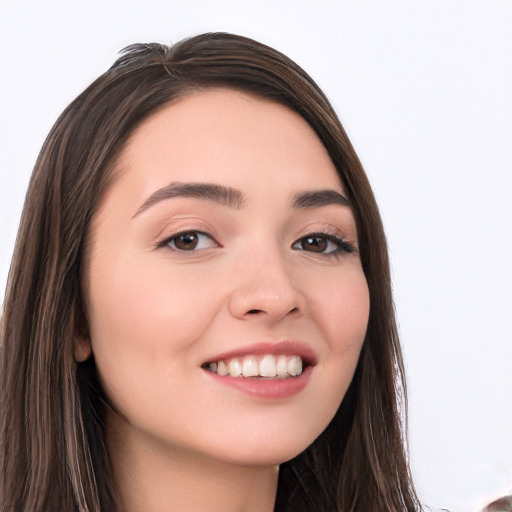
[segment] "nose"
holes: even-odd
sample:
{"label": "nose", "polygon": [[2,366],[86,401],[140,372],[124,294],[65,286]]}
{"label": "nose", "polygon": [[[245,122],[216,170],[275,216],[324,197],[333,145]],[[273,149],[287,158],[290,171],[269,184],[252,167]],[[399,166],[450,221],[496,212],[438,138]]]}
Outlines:
{"label": "nose", "polygon": [[232,293],[229,306],[231,314],[237,318],[246,319],[258,317],[269,322],[276,322],[287,316],[292,315],[298,316],[304,313],[306,305],[306,298],[294,280],[291,270],[276,249],[272,254],[268,251],[243,259],[237,269],[236,287]]}

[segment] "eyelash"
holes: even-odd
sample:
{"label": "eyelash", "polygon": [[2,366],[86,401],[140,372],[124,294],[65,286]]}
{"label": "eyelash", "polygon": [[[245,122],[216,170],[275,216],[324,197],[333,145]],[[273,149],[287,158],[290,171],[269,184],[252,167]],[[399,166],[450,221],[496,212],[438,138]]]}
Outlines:
{"label": "eyelash", "polygon": [[[155,244],[157,248],[164,248],[166,247],[170,249],[181,253],[194,252],[195,248],[194,246],[192,250],[182,249],[176,247],[176,240],[180,237],[184,237],[188,235],[204,236],[211,240],[216,246],[220,246],[219,245],[212,236],[208,234],[198,230],[188,230],[173,234],[160,242],[158,242]],[[174,242],[174,248],[169,245]]]}
{"label": "eyelash", "polygon": [[308,251],[307,252],[315,253],[325,255],[330,257],[334,256],[337,257],[344,253],[351,254],[355,252],[355,247],[338,236],[320,232],[311,233],[299,239],[292,244],[292,248],[298,250],[302,250],[307,251],[305,249],[299,249],[295,247],[300,243],[302,243],[306,240],[311,239],[318,239],[325,240],[328,242],[330,242],[336,246],[335,250],[326,251]]}
{"label": "eyelash", "polygon": [[[294,242],[291,247],[295,250],[301,250],[307,252],[319,254],[329,257],[339,257],[342,253],[351,254],[356,251],[355,247],[338,236],[320,232],[310,233]],[[196,249],[194,246],[191,250],[176,248],[176,240],[180,237],[184,237],[188,235],[193,235],[197,237],[202,236],[207,237],[216,247],[220,246],[211,235],[197,230],[188,230],[174,234],[155,244],[157,248],[166,248],[182,253],[191,253],[205,248]],[[327,242],[327,248],[329,242],[336,246],[333,250],[325,251],[308,251],[307,249],[296,247],[300,244],[302,244],[309,239],[320,239]],[[174,243],[174,247],[169,246]]]}

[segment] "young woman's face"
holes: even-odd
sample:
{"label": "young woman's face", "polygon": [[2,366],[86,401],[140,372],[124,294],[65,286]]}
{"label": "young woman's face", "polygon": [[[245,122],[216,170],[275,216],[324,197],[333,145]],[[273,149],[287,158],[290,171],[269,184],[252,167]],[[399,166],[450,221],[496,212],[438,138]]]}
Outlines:
{"label": "young woman's face", "polygon": [[[121,435],[134,442],[151,443],[165,451],[194,454],[242,465],[269,465],[286,461],[305,449],[325,429],[337,410],[354,373],[366,329],[369,310],[368,288],[358,255],[356,225],[343,188],[326,151],[312,129],[300,116],[279,104],[223,89],[192,94],[153,116],[138,129],[123,152],[116,170],[120,177],[107,192],[94,219],[90,235],[91,242],[83,282],[86,297],[91,345],[102,385],[117,414]],[[87,347],[78,352],[78,358],[86,357]]]}

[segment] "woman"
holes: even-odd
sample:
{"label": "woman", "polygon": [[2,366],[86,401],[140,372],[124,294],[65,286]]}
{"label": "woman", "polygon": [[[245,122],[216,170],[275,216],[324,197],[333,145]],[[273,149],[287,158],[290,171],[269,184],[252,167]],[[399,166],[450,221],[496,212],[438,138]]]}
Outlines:
{"label": "woman", "polygon": [[360,162],[327,99],[307,74],[281,53],[249,39],[226,34],[204,34],[174,45],[134,45],[63,112],[43,146],[30,184],[9,279],[2,326],[2,511],[79,510],[83,511],[232,510],[321,511],[418,510],[408,467],[402,425],[405,398],[402,363],[393,310],[386,243],[376,204]]}

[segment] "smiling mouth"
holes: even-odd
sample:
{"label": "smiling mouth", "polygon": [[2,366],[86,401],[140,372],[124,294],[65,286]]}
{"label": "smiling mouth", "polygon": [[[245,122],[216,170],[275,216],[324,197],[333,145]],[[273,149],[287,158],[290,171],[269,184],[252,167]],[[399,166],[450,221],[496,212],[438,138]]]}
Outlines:
{"label": "smiling mouth", "polygon": [[261,355],[251,355],[207,362],[201,367],[220,376],[224,376],[257,379],[287,379],[297,377],[302,374],[303,370],[311,364],[296,355],[284,355],[263,354]]}

